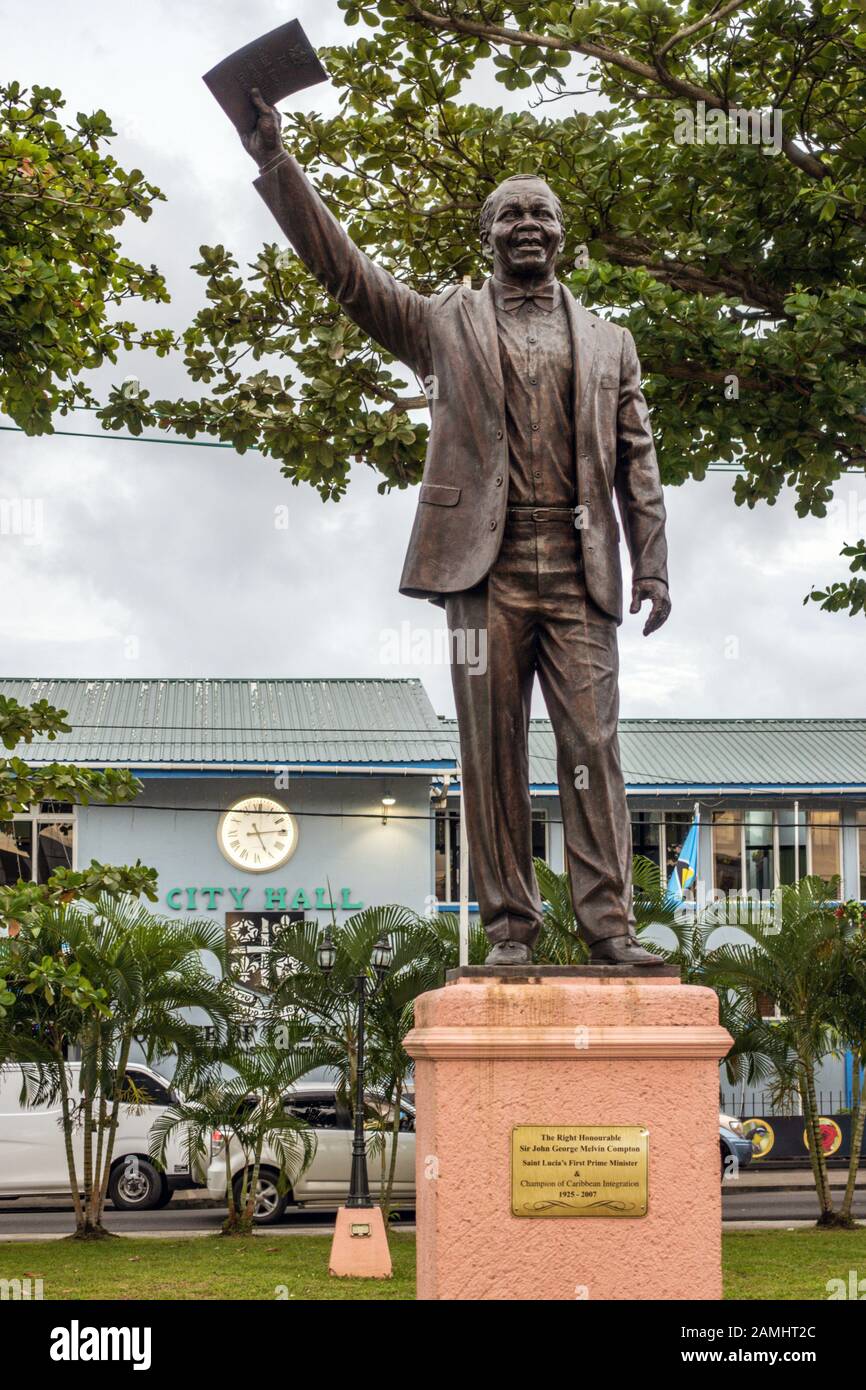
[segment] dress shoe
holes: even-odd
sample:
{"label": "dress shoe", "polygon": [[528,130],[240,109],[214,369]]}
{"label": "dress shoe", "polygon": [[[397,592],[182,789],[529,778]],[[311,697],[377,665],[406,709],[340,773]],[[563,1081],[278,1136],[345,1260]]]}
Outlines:
{"label": "dress shoe", "polygon": [[532,960],[532,955],[530,947],[524,943],[510,940],[505,940],[494,945],[486,959],[485,964],[494,966],[505,965],[517,965],[530,964]]}
{"label": "dress shoe", "polygon": [[641,947],[635,939],[626,935],[618,937],[608,938],[594,944],[590,950],[590,964],[601,964],[630,965],[648,967],[661,967],[668,962]]}

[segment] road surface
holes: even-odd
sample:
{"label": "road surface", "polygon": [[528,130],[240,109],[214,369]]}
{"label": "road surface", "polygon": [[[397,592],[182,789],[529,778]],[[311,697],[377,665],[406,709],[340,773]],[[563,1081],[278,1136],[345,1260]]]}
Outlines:
{"label": "road surface", "polygon": [[[224,1209],[172,1203],[164,1209],[150,1212],[118,1212],[106,1207],[105,1222],[108,1229],[130,1235],[156,1235],[163,1236],[216,1233],[224,1218]],[[791,1191],[731,1190],[723,1192],[723,1219],[728,1222],[758,1222],[813,1221],[818,1211],[813,1191]],[[69,1234],[73,1228],[71,1203],[23,1198],[12,1202],[0,1199],[0,1239]],[[272,1235],[330,1234],[333,1228],[333,1214],[326,1212],[290,1211],[278,1226],[263,1228]],[[855,1204],[855,1216],[866,1220],[866,1193],[865,1189],[858,1192]],[[414,1216],[407,1211],[400,1222],[400,1229],[414,1230]],[[837,1206],[841,1199],[841,1191],[833,1189]]]}

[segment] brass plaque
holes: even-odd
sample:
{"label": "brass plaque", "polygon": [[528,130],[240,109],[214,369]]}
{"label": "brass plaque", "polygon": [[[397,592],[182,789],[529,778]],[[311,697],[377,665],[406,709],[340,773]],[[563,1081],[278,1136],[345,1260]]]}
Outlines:
{"label": "brass plaque", "polygon": [[648,1198],[648,1129],[638,1125],[519,1125],[512,1130],[512,1214],[519,1217],[640,1217],[646,1215]]}

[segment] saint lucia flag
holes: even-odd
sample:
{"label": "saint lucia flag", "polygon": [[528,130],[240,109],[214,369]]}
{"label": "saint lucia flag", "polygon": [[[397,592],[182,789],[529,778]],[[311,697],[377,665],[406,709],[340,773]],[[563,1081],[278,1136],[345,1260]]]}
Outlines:
{"label": "saint lucia flag", "polygon": [[676,864],[669,879],[668,890],[669,896],[678,902],[683,902],[686,889],[695,887],[697,873],[699,826],[699,818],[696,810],[693,823],[680,850]]}

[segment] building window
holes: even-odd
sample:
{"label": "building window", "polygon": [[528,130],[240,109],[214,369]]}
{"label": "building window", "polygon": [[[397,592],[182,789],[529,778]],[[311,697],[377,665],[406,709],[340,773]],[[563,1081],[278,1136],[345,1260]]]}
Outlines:
{"label": "building window", "polygon": [[772,811],[748,809],[744,814],[746,891],[752,893],[770,893],[775,887],[774,866],[774,832]]}
{"label": "building window", "polygon": [[866,901],[866,810],[862,809],[857,811],[859,861],[859,899]]}
{"label": "building window", "polygon": [[532,852],[533,858],[539,858],[548,861],[548,820],[546,810],[538,809],[532,811]]}
{"label": "building window", "polygon": [[[447,811],[436,811],[435,832],[435,897],[440,902],[458,902],[460,897],[460,816],[459,807],[448,807]],[[470,901],[474,900],[474,885],[470,863],[468,892]]]}
{"label": "building window", "polygon": [[670,876],[676,866],[683,846],[693,823],[693,814],[689,814],[677,812],[665,812],[664,817],[664,829],[666,864],[665,883],[669,882]]}
{"label": "building window", "polygon": [[[458,902],[460,895],[460,809],[450,807],[446,810],[437,810],[435,818],[435,895],[438,902]],[[548,823],[547,810],[535,808],[532,812],[532,854],[534,858],[548,859]],[[471,860],[469,870],[468,896],[470,901],[476,900]]]}
{"label": "building window", "polygon": [[737,810],[714,812],[712,829],[713,839],[713,881],[715,890],[725,893],[741,893],[743,886],[742,840],[742,813]]}
{"label": "building window", "polygon": [[800,810],[779,809],[777,817],[778,825],[778,861],[779,881],[780,885],[792,885],[807,874],[807,861],[805,825],[804,813]]}
{"label": "building window", "polygon": [[653,810],[636,810],[631,814],[633,854],[642,856],[661,868],[661,813]]}
{"label": "building window", "polygon": [[[459,894],[459,879],[456,873],[452,872],[452,847],[459,842],[459,811],[450,809],[435,812],[435,895],[437,900],[441,902],[454,901]],[[451,892],[453,884],[458,884],[458,895]]]}
{"label": "building window", "polygon": [[826,880],[841,877],[841,847],[840,814],[838,810],[810,810],[808,814],[809,818],[809,845],[810,865],[809,872]]}
{"label": "building window", "polygon": [[29,813],[15,816],[11,821],[0,822],[0,885],[15,884],[19,879],[40,883],[45,882],[58,868],[74,868],[74,845],[75,823],[72,805],[54,801],[32,806]]}
{"label": "building window", "polygon": [[760,1018],[764,1020],[777,1020],[781,1018],[781,1014],[777,1002],[768,994],[759,991],[756,1001],[757,1007]]}

